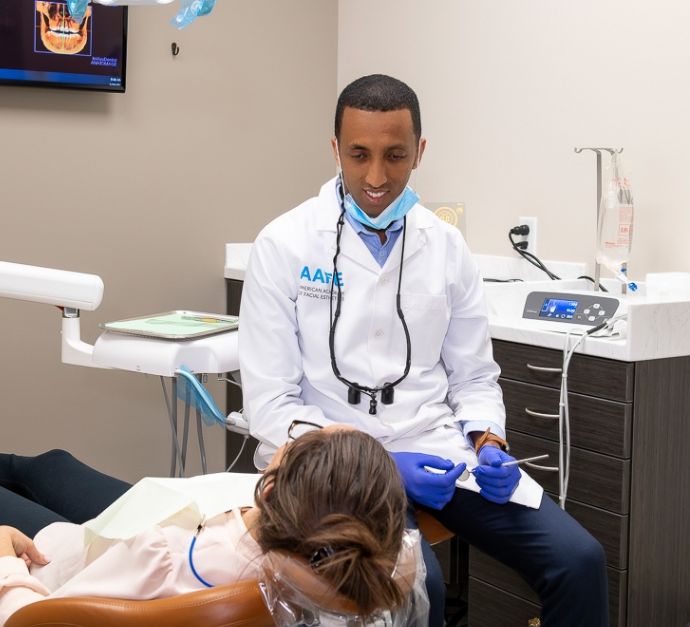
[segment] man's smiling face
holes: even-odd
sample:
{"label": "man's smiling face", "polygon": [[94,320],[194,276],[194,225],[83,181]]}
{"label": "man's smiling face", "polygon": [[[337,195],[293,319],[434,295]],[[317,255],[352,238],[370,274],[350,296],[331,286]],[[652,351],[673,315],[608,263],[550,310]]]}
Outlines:
{"label": "man's smiling face", "polygon": [[413,128],[412,117],[408,109],[388,111],[369,111],[346,107],[343,114],[339,137],[332,140],[333,149],[340,161],[346,193],[350,193],[361,209],[371,217],[376,217],[402,193],[424,149],[425,140],[417,141]]}

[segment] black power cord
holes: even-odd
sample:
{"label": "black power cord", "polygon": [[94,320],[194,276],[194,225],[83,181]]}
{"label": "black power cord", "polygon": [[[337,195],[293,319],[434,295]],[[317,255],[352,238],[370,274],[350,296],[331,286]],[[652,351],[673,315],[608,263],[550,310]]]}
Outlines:
{"label": "black power cord", "polygon": [[549,270],[540,259],[530,252],[523,249],[527,246],[527,242],[516,242],[513,236],[524,236],[529,234],[529,225],[520,225],[510,229],[508,236],[510,243],[514,250],[530,263],[545,273],[553,280],[560,280],[559,276]]}
{"label": "black power cord", "polygon": [[[560,277],[547,268],[543,262],[535,255],[525,249],[528,245],[526,241],[518,242],[515,241],[514,236],[525,236],[529,234],[530,230],[528,225],[523,224],[510,229],[508,233],[509,240],[513,249],[527,261],[542,271],[553,280],[560,280]],[[594,284],[594,279],[586,275],[582,275],[577,279],[586,279]],[[609,291],[600,285],[600,290],[605,292]]]}

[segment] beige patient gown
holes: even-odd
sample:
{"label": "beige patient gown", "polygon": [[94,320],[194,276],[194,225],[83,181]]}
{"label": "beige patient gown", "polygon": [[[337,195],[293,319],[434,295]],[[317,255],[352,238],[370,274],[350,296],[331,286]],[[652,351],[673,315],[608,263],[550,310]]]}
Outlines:
{"label": "beige patient gown", "polygon": [[[127,540],[113,540],[95,550],[85,548],[85,527],[69,523],[54,523],[41,530],[35,538],[36,545],[52,562],[46,566],[27,568],[23,560],[15,557],[0,557],[0,626],[20,607],[45,598],[65,597],[81,595],[137,599],[159,598],[199,590],[204,587],[192,573],[188,559],[189,549],[195,530],[174,524],[152,527]],[[261,551],[249,534],[238,509],[231,512],[220,514],[207,521],[196,542],[193,559],[196,570],[210,584],[223,584],[256,576]]]}

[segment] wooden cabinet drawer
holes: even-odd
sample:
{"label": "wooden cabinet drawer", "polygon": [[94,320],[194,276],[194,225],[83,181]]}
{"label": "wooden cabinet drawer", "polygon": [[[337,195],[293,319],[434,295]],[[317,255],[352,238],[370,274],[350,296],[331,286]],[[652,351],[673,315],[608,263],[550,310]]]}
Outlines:
{"label": "wooden cabinet drawer", "polygon": [[[568,393],[571,431],[571,441],[573,446],[623,458],[630,458],[632,421],[632,404],[597,398],[580,394]],[[548,387],[501,378],[499,382],[503,391],[507,420],[507,428],[551,440],[558,441],[558,421],[560,390]]]}
{"label": "wooden cabinet drawer", "polygon": [[[606,555],[607,565],[617,569],[626,569],[628,565],[629,516],[624,516],[568,499],[566,503],[566,511],[601,543]],[[549,495],[555,502],[559,501],[557,495]]]}
{"label": "wooden cabinet drawer", "polygon": [[[512,623],[513,615],[508,613],[497,616],[494,620],[505,621],[493,623],[472,622],[472,610],[475,606],[475,597],[473,593],[473,583],[486,585],[499,595],[506,595],[500,610],[528,609],[540,608],[538,597],[516,572],[471,546],[469,557],[470,583],[470,625],[500,625],[504,627],[515,624],[526,625],[526,620],[521,623]],[[609,617],[610,627],[625,627],[626,620],[627,572],[607,567],[609,602]],[[475,588],[478,603],[486,590]],[[476,618],[478,622],[482,614],[482,605],[478,605]],[[524,614],[518,614],[522,621]],[[539,616],[539,609],[536,614],[530,616]]]}
{"label": "wooden cabinet drawer", "polygon": [[[618,361],[577,354],[572,359],[568,373],[569,391],[608,399],[631,402],[633,397],[634,375],[634,363]],[[504,378],[522,381],[560,389],[563,355],[562,351],[497,340],[493,340],[494,358],[500,366]],[[539,370],[544,368],[552,371]]]}
{"label": "wooden cabinet drawer", "polygon": [[468,627],[529,627],[531,620],[539,618],[541,609],[538,605],[504,591],[470,576],[469,583],[469,606]]}
{"label": "wooden cabinet drawer", "polygon": [[[630,461],[614,458],[571,446],[570,478],[567,498],[620,514],[629,514],[630,476]],[[539,464],[554,468],[558,466],[558,443],[508,430],[507,438],[511,448],[511,455],[518,458],[548,453],[550,457]],[[524,469],[549,492],[558,494],[558,472],[550,472],[527,467]]]}

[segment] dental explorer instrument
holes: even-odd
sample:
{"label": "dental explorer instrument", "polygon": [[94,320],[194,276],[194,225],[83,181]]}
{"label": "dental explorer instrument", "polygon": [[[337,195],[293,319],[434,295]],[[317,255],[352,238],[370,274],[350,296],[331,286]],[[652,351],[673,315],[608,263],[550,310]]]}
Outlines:
{"label": "dental explorer instrument", "polygon": [[[504,462],[499,467],[508,467],[530,462],[541,460],[548,458],[550,454],[542,454],[540,455]],[[456,487],[461,487],[460,484],[465,481],[469,478],[470,473],[474,473],[477,467],[470,469],[466,469],[460,476],[456,482]]]}
{"label": "dental explorer instrument", "polygon": [[[549,453],[535,456],[503,462],[499,467],[508,467],[521,464],[545,459],[549,457]],[[474,473],[477,467],[476,465],[473,469],[465,469],[456,482],[456,487],[461,487],[459,483],[466,481],[469,477],[470,473]],[[425,471],[435,474],[445,474],[446,471],[436,468],[428,466],[424,466]]]}

